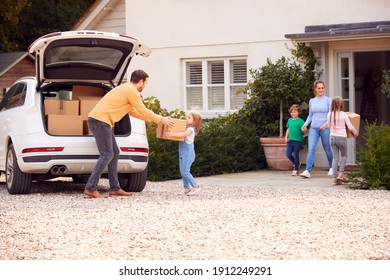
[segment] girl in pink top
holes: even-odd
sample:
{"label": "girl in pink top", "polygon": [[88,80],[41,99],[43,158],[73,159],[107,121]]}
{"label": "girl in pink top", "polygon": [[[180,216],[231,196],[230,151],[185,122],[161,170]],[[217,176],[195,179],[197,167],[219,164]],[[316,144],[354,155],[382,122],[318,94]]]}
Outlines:
{"label": "girl in pink top", "polygon": [[[348,116],[343,110],[343,102],[342,98],[338,96],[333,99],[331,105],[330,111],[327,116],[327,122],[323,125],[323,129],[330,126],[330,142],[333,154],[332,168],[334,172],[333,171],[333,176],[332,185],[340,185],[344,182],[347,182],[348,180],[344,174],[345,167],[347,158],[347,137],[346,126],[354,134],[354,138],[358,136],[357,129],[352,125]],[[340,159],[339,171],[337,174],[337,167]]]}

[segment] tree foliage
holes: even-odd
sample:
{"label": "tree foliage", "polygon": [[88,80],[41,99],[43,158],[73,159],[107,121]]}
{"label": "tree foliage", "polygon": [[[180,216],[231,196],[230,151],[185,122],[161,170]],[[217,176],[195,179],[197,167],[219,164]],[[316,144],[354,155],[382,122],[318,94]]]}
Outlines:
{"label": "tree foliage", "polygon": [[27,8],[29,4],[29,0],[0,0],[0,52],[9,52],[18,50],[18,45],[16,41],[18,30],[19,20],[20,14],[22,10]]}
{"label": "tree foliage", "polygon": [[52,32],[69,30],[79,19],[82,15],[95,0],[80,0],[76,1],[72,0],[0,0],[0,52],[26,51],[28,47],[33,41],[41,36]]}

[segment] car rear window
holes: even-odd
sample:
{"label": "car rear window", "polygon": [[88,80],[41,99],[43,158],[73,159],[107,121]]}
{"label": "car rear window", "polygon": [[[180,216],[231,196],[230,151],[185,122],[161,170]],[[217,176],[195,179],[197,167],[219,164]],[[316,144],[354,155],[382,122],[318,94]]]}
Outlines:
{"label": "car rear window", "polygon": [[90,64],[99,65],[106,68],[115,69],[123,55],[123,53],[116,49],[101,47],[93,47],[71,46],[67,46],[63,47],[56,47],[49,50],[46,54],[45,63],[48,67],[53,66],[60,64],[67,63],[71,64],[76,63],[83,63]]}

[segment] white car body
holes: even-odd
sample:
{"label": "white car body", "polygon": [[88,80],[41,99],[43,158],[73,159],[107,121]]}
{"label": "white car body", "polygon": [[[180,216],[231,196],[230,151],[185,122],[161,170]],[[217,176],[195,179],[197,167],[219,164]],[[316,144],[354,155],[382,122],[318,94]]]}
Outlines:
{"label": "white car body", "polygon": [[[121,83],[125,72],[132,57],[136,55],[147,56],[151,53],[149,48],[136,39],[112,33],[92,31],[71,31],[50,34],[35,41],[29,48],[29,52],[35,54],[37,76],[21,78],[8,90],[0,104],[0,170],[6,174],[6,184],[8,191],[12,194],[18,194],[29,193],[31,181],[49,179],[60,176],[71,176],[77,182],[85,182],[95,165],[99,154],[93,135],[79,135],[75,136],[53,135],[48,133],[43,101],[52,90],[67,89],[74,85],[85,85],[103,88],[106,92]],[[119,128],[116,139],[120,152],[118,171],[121,187],[128,191],[143,191],[146,181],[148,158],[148,143],[144,121],[126,115],[121,121],[123,128]],[[73,55],[77,56],[77,61],[69,62],[64,59],[67,54],[67,50],[71,50]],[[111,54],[108,49],[112,45],[115,50],[115,58],[103,56],[106,50]],[[86,62],[79,60],[89,55],[95,59]],[[121,65],[114,66],[113,62],[119,59]],[[107,66],[99,62],[106,62],[113,65]]]}

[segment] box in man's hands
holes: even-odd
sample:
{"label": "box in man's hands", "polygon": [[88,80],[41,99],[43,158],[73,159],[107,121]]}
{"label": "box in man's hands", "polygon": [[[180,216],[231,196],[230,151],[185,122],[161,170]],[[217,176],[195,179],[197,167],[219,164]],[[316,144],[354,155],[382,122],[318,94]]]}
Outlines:
{"label": "box in man's hands", "polygon": [[183,138],[170,138],[166,135],[169,129],[170,130],[173,132],[185,132],[186,128],[186,120],[171,118],[173,119],[169,119],[174,123],[173,127],[170,127],[166,126],[160,122],[157,127],[156,134],[158,139],[159,138],[169,140],[182,141],[184,140],[184,136]]}
{"label": "box in man's hands", "polygon": [[[357,132],[358,133],[359,133],[360,123],[360,115],[352,112],[347,112],[347,114],[351,122],[351,123],[355,128]],[[355,136],[349,131],[348,127],[346,127],[347,133],[347,138],[352,138]]]}

